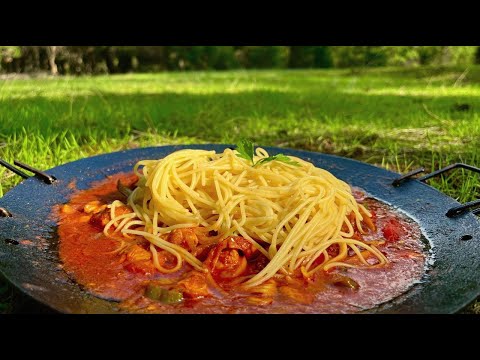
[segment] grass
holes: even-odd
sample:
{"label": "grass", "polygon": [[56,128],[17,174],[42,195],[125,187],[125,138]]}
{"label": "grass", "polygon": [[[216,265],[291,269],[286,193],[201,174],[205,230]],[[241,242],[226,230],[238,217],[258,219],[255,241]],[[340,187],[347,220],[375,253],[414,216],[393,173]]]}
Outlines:
{"label": "grass", "polygon": [[[137,147],[181,143],[234,142],[243,137],[251,138],[256,144],[296,148],[335,154],[354,158],[401,172],[421,166],[431,170],[459,161],[479,166],[480,159],[480,66],[466,68],[418,68],[412,69],[390,68],[350,70],[315,70],[247,71],[135,74],[95,77],[0,80],[0,157],[12,163],[14,158],[44,169],[90,155]],[[480,197],[480,178],[458,169],[442,179],[435,180],[430,183],[463,203]],[[0,197],[22,179],[0,168]],[[10,301],[1,299],[12,295],[7,288],[3,291],[0,284],[0,313]],[[480,311],[478,304],[471,311]]]}

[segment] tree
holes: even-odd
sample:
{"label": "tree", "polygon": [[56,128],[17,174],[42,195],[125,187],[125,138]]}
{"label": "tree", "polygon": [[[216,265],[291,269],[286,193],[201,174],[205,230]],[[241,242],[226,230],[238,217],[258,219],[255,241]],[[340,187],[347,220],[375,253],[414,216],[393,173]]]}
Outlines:
{"label": "tree", "polygon": [[248,68],[256,68],[260,69],[275,68],[284,68],[288,66],[290,48],[286,46],[246,46],[239,49],[238,50],[242,53],[237,56],[239,56],[242,66]]}
{"label": "tree", "polygon": [[328,46],[290,46],[290,55],[288,65],[289,68],[327,68],[333,66],[330,49]]}
{"label": "tree", "polygon": [[314,66],[315,58],[315,46],[290,46],[290,53],[288,65],[289,68],[311,68]]}
{"label": "tree", "polygon": [[47,52],[50,69],[51,74],[54,75],[58,75],[58,69],[57,65],[55,61],[56,60],[57,52],[59,49],[59,47],[55,46],[47,46]]}
{"label": "tree", "polygon": [[314,67],[319,68],[328,68],[333,67],[333,61],[330,47],[328,46],[315,46],[314,53]]}
{"label": "tree", "polygon": [[0,46],[0,70],[4,67],[8,67],[13,61],[21,56],[21,51],[20,47],[16,46]]}

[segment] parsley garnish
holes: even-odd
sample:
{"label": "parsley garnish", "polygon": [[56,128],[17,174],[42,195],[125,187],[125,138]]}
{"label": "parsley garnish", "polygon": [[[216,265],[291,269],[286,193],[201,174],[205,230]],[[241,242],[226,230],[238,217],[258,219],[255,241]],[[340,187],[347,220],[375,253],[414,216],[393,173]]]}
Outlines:
{"label": "parsley garnish", "polygon": [[251,161],[253,165],[254,147],[254,143],[246,139],[242,139],[238,144],[237,142],[237,149],[236,149],[238,152],[237,156],[238,156],[247,160]]}
{"label": "parsley garnish", "polygon": [[242,139],[237,145],[236,151],[237,149],[238,154],[236,155],[251,162],[253,167],[269,162],[274,161],[274,160],[279,161],[295,166],[302,166],[298,162],[283,154],[279,154],[258,160],[257,162],[254,162],[254,143],[247,139]]}

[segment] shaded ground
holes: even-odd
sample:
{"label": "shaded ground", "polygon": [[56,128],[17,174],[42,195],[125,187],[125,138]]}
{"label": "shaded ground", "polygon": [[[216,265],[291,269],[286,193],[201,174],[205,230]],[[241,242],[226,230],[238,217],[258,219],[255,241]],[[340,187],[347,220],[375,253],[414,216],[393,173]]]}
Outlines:
{"label": "shaded ground", "polygon": [[[14,158],[45,169],[86,156],[128,148],[176,143],[235,142],[242,137],[249,137],[260,145],[269,145],[325,152],[354,158],[401,172],[420,166],[433,170],[458,160],[479,166],[480,130],[480,67],[461,68],[371,69],[367,70],[249,71],[170,73],[71,78],[0,79],[0,157],[12,162]],[[458,171],[432,184],[462,202],[480,197],[480,178]],[[0,197],[21,179],[0,167]],[[0,311],[6,311],[16,302],[7,299],[12,296],[10,287],[0,283]]]}

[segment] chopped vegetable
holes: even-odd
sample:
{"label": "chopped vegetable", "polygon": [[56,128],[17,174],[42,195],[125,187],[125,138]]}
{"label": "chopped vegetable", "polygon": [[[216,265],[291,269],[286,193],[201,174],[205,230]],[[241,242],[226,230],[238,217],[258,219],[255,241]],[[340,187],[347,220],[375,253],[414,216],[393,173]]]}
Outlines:
{"label": "chopped vegetable", "polygon": [[146,177],[141,177],[135,185],[137,187],[144,187],[146,183]]}
{"label": "chopped vegetable", "polygon": [[92,216],[89,221],[89,223],[93,225],[95,227],[100,230],[103,230],[105,226],[110,220],[110,215],[108,211],[104,211],[97,213],[92,215]]}
{"label": "chopped vegetable", "polygon": [[106,204],[101,204],[101,202],[97,200],[87,203],[84,207],[84,212],[88,214],[94,213],[92,214],[94,214],[98,213],[102,211],[107,207]]}
{"label": "chopped vegetable", "polygon": [[140,246],[138,245],[132,245],[129,249],[129,250],[127,254],[127,260],[131,262],[135,262],[147,260],[150,260],[152,255],[150,251],[146,250]]}
{"label": "chopped vegetable", "polygon": [[76,210],[71,206],[66,204],[67,205],[63,205],[61,211],[63,212],[61,213],[67,214],[71,214],[75,213]]}
{"label": "chopped vegetable", "polygon": [[117,185],[117,190],[123,195],[128,198],[132,192],[133,191],[124,185],[122,183],[120,180],[118,180]]}
{"label": "chopped vegetable", "polygon": [[221,241],[210,251],[204,264],[211,272],[213,277],[217,280],[225,280],[235,278],[243,274],[247,271],[247,259],[253,257],[258,251],[249,241],[242,237],[238,236],[231,236]]}
{"label": "chopped vegetable", "polygon": [[159,301],[165,304],[174,304],[179,303],[183,301],[183,295],[181,292],[174,290],[169,290],[157,285],[149,284],[145,291],[145,296],[153,300]]}
{"label": "chopped vegetable", "polygon": [[210,296],[210,293],[208,287],[207,280],[204,274],[196,271],[191,272],[186,278],[178,282],[178,285],[181,287],[184,297],[189,298],[200,298]]}
{"label": "chopped vegetable", "polygon": [[402,228],[400,223],[395,219],[391,219],[384,227],[382,232],[385,238],[388,242],[393,242],[397,241],[404,235],[404,231]]}
{"label": "chopped vegetable", "polygon": [[297,161],[293,160],[287,156],[282,154],[279,154],[262,159],[254,163],[254,143],[247,139],[243,139],[237,144],[237,148],[238,156],[247,160],[251,162],[253,167],[269,162],[274,161],[274,160],[286,163],[290,165],[297,166],[301,166]]}
{"label": "chopped vegetable", "polygon": [[337,286],[340,286],[349,288],[353,290],[358,290],[360,287],[358,283],[356,281],[349,277],[342,275],[338,274],[334,274],[332,275],[333,279],[333,284]]}

